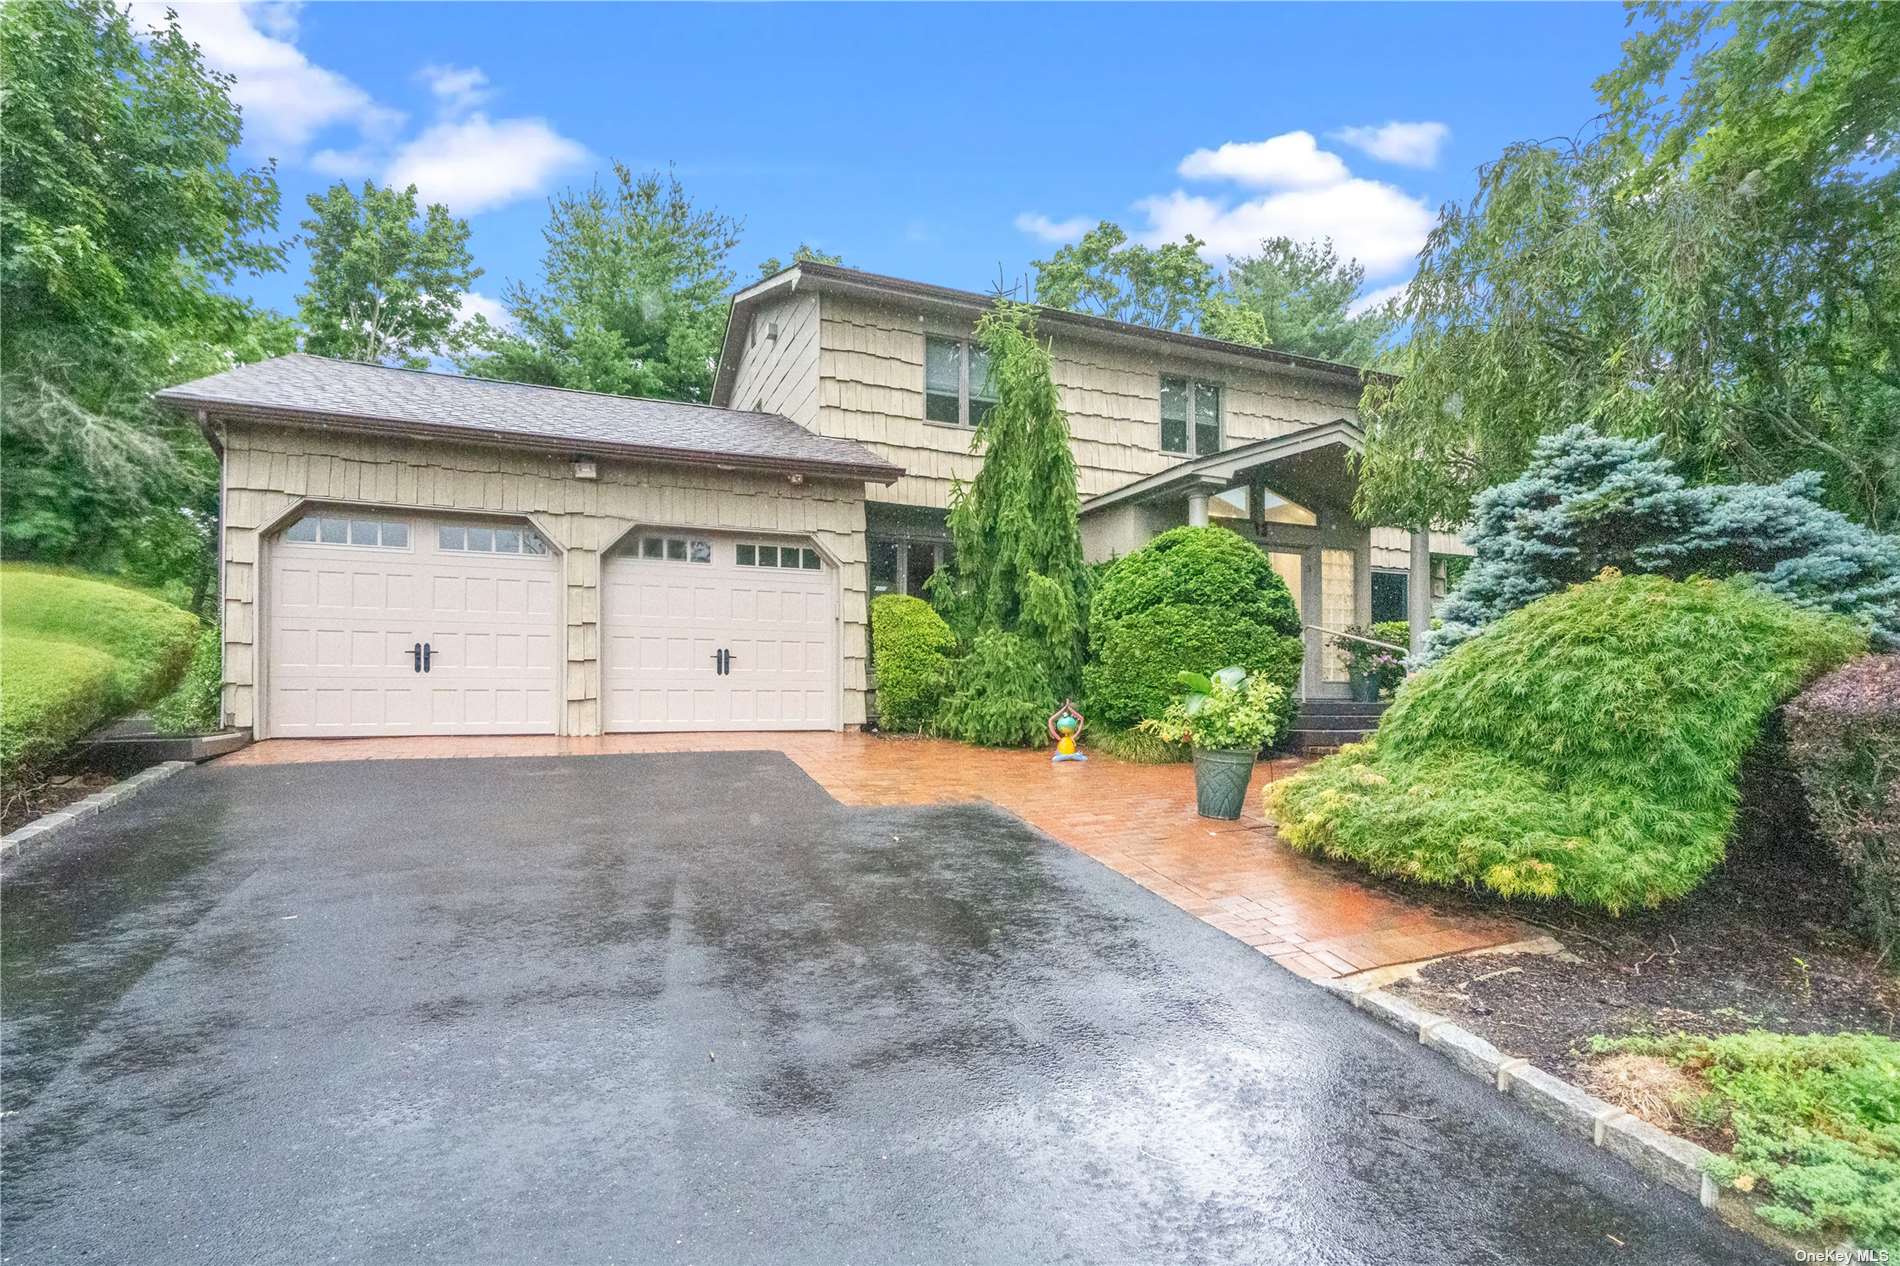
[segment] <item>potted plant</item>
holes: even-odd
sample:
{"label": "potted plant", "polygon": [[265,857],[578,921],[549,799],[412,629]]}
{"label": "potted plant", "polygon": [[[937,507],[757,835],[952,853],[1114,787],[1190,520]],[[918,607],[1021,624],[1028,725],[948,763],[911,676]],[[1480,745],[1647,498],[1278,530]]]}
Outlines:
{"label": "potted plant", "polygon": [[1396,690],[1405,678],[1404,652],[1391,646],[1375,644],[1384,641],[1371,630],[1358,626],[1350,626],[1344,632],[1354,636],[1334,639],[1334,643],[1345,655],[1351,699],[1360,702],[1372,702]]}
{"label": "potted plant", "polygon": [[1277,735],[1275,709],[1285,694],[1281,688],[1236,666],[1209,675],[1181,672],[1177,678],[1187,692],[1170,705],[1162,717],[1142,720],[1140,727],[1168,741],[1192,745],[1198,808],[1200,816],[1230,820],[1239,818],[1258,752]]}

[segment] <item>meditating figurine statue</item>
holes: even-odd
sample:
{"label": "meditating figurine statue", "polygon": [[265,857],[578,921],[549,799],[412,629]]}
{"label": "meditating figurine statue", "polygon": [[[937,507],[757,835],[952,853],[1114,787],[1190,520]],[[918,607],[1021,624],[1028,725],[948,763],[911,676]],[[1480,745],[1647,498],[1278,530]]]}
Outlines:
{"label": "meditating figurine statue", "polygon": [[1057,745],[1051,762],[1081,762],[1087,760],[1087,756],[1077,750],[1077,741],[1086,724],[1085,718],[1074,706],[1072,700],[1065,700],[1062,706],[1049,717],[1048,732]]}

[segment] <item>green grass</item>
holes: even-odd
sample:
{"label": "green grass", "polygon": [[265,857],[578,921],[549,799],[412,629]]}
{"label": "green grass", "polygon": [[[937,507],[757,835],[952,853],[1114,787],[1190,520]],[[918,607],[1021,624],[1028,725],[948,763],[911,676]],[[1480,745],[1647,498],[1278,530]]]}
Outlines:
{"label": "green grass", "polygon": [[170,689],[190,662],[200,627],[195,617],[162,599],[129,587],[75,574],[9,564],[0,568],[0,776],[10,787],[31,778],[76,739],[107,720],[152,701]]}
{"label": "green grass", "polygon": [[1660,1038],[1594,1039],[1594,1050],[1656,1056],[1684,1070],[1706,1089],[1697,1100],[1672,1106],[1679,1115],[1705,1129],[1732,1134],[1733,1148],[1711,1171],[1717,1180],[1765,1199],[1756,1212],[1772,1224],[1794,1234],[1850,1236],[1860,1247],[1900,1254],[1900,1042],[1870,1034],[1792,1036],[1758,1031],[1712,1038],[1682,1035]]}
{"label": "green grass", "polygon": [[1378,873],[1439,885],[1479,887],[1512,898],[1560,899],[1613,912],[1656,905],[1688,893],[1721,861],[1737,804],[1736,772],[1767,714],[1809,680],[1861,650],[1865,637],[1844,619],[1804,612],[1742,583],[1612,576],[1548,596],[1513,613],[1406,683],[1373,738],[1270,786],[1267,796],[1282,837],[1297,848],[1359,861]]}

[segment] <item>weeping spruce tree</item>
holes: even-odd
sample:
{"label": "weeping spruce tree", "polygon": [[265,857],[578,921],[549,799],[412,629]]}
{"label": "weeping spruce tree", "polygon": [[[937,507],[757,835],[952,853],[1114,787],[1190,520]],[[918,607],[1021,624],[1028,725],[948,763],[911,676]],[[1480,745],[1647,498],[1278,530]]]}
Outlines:
{"label": "weeping spruce tree", "polygon": [[1052,377],[1050,351],[1035,338],[1035,308],[1001,299],[977,324],[976,338],[988,354],[996,404],[976,429],[972,449],[984,451],[983,466],[972,484],[954,484],[947,523],[956,549],[953,566],[932,582],[933,598],[969,650],[958,663],[939,721],[939,730],[968,742],[1026,745],[1039,739],[1048,713],[1079,687],[1089,590],[1079,534],[1077,480],[1068,427]]}

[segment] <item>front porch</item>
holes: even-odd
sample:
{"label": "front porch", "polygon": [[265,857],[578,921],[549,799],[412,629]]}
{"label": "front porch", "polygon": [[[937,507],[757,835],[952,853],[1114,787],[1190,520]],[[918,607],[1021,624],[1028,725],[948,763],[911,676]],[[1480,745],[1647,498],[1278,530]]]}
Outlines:
{"label": "front porch", "polygon": [[[1306,651],[1301,693],[1308,698],[1340,698],[1349,692],[1346,662],[1333,637],[1350,626],[1368,627],[1374,620],[1373,528],[1355,518],[1352,506],[1358,482],[1354,456],[1363,451],[1363,432],[1344,418],[1185,462],[1082,504],[1083,547],[1092,561],[1130,553],[1161,532],[1182,525],[1220,525],[1245,536],[1265,551],[1290,590],[1303,625]],[[1434,586],[1430,532],[1409,532],[1409,566],[1404,574],[1405,607],[1412,651],[1418,650],[1429,627]]]}

